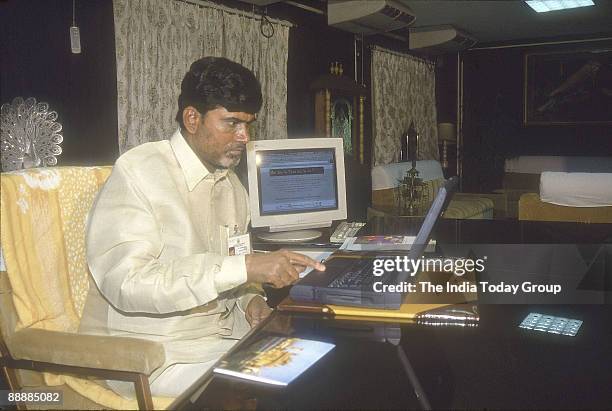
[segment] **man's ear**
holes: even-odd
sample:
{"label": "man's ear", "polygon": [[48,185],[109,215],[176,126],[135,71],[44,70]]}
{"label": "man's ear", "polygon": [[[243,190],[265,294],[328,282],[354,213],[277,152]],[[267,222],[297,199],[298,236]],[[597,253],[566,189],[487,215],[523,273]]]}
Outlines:
{"label": "man's ear", "polygon": [[200,124],[202,117],[200,113],[195,108],[191,106],[186,106],[183,111],[183,123],[185,128],[187,132],[191,134],[195,134]]}

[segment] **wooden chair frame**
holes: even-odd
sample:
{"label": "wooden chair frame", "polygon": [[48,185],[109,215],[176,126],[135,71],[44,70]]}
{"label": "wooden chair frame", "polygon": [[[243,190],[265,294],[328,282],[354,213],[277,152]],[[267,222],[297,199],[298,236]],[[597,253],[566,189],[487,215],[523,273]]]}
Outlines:
{"label": "wooden chair frame", "polygon": [[[17,360],[12,358],[2,337],[0,335],[0,366],[4,377],[8,385],[9,390],[13,391],[17,391],[21,389],[15,370],[19,369],[45,372],[64,373],[87,377],[95,377],[105,379],[134,382],[135,387],[135,391],[139,409],[144,410],[150,410],[154,409],[148,376],[141,373],[103,369],[73,366],[44,362],[25,360]],[[26,408],[24,403],[17,403],[17,410],[25,410]]]}

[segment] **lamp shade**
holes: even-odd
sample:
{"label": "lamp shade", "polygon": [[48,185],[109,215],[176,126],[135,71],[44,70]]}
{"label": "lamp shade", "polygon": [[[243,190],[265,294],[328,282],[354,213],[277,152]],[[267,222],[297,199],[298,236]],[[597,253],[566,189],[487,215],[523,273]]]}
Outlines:
{"label": "lamp shade", "polygon": [[438,141],[441,142],[445,141],[448,142],[456,142],[455,124],[451,123],[438,123]]}

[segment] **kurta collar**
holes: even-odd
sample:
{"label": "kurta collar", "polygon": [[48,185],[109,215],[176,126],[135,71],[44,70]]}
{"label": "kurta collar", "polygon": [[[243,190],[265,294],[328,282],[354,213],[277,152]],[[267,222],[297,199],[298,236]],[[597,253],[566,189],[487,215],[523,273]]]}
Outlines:
{"label": "kurta collar", "polygon": [[211,173],[209,171],[204,165],[199,158],[188,144],[179,129],[171,136],[170,143],[177,160],[183,172],[189,191],[193,191],[196,185],[203,179]]}

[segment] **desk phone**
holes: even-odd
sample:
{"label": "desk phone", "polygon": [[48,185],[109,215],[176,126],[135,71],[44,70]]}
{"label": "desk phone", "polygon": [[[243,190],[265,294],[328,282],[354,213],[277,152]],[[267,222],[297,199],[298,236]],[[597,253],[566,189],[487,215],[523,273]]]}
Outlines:
{"label": "desk phone", "polygon": [[330,243],[343,243],[349,237],[354,237],[361,228],[367,224],[363,222],[345,222],[340,223],[330,237]]}

